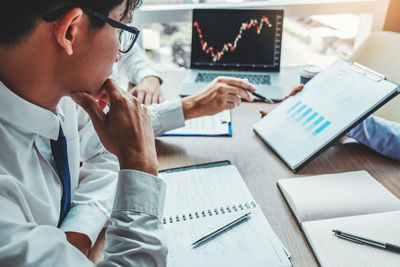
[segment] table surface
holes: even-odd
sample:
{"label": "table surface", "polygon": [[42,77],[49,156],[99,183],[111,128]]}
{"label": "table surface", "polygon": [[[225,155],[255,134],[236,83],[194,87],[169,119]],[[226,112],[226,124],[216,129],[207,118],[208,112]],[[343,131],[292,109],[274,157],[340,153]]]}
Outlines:
{"label": "table surface", "polygon": [[[253,125],[261,118],[259,113],[261,109],[268,111],[272,110],[276,105],[258,102],[254,103],[243,103],[237,108],[232,111],[232,123],[233,137],[156,137],[156,146],[161,169],[225,160],[228,160],[237,167],[248,187],[275,232],[292,254],[291,260],[294,266],[317,266],[316,262],[301,231],[292,216],[277,187],[277,181],[282,178],[297,177],[358,170],[366,170],[398,197],[400,197],[400,164],[379,154],[360,144],[343,139],[332,146],[311,162],[296,174],[292,173],[286,166],[256,135],[253,131]],[[162,88],[165,98],[170,99],[177,98],[181,82],[185,76],[185,71],[163,72],[164,82]],[[296,85],[298,78],[291,80],[288,84]],[[285,88],[286,92],[292,88]]]}

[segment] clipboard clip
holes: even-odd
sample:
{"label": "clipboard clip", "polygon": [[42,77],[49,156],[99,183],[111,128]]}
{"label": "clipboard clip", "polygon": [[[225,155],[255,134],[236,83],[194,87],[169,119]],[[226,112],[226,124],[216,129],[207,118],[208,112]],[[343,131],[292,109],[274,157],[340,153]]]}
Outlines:
{"label": "clipboard clip", "polygon": [[348,67],[352,70],[359,73],[368,78],[375,81],[376,82],[378,82],[385,79],[386,78],[383,74],[379,73],[360,64],[355,62],[352,62],[350,66]]}

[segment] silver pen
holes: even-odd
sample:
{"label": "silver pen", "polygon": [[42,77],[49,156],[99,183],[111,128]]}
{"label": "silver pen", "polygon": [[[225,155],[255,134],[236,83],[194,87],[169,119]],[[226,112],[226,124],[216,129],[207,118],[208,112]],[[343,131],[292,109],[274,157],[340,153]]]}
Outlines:
{"label": "silver pen", "polygon": [[400,246],[389,243],[381,242],[363,237],[348,233],[335,229],[331,231],[333,231],[337,237],[350,241],[360,244],[364,244],[388,250],[395,252],[400,253]]}
{"label": "silver pen", "polygon": [[206,234],[195,241],[191,244],[193,247],[197,247],[198,246],[215,236],[232,227],[238,224],[242,221],[250,217],[251,212],[248,212],[232,220],[225,224]]}

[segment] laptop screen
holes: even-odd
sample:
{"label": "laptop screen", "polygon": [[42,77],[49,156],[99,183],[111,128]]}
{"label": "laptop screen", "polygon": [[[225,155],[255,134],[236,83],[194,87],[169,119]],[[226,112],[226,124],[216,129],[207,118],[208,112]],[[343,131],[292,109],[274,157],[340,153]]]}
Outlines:
{"label": "laptop screen", "polygon": [[191,68],[204,69],[218,69],[229,70],[227,69],[262,71],[279,71],[280,66],[283,14],[283,10],[246,10],[232,9],[228,10],[224,9],[194,9],[193,14],[191,56]]}

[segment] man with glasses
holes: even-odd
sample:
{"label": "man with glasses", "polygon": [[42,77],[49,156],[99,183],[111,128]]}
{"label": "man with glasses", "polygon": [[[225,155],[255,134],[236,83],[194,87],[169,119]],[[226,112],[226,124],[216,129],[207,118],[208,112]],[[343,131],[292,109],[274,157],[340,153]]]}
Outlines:
{"label": "man with glasses", "polygon": [[[155,106],[148,110],[134,97],[121,91],[107,78],[111,72],[113,63],[119,60],[122,52],[128,51],[133,45],[139,30],[125,25],[129,20],[133,9],[139,4],[137,0],[74,0],[10,1],[1,2],[0,15],[0,196],[0,266],[89,266],[93,265],[86,256],[102,228],[109,219],[109,213],[114,199],[111,217],[112,223],[107,230],[107,241],[104,260],[98,265],[129,266],[142,266],[165,265],[167,251],[160,226],[165,194],[165,185],[158,177],[158,163],[155,149],[153,130],[157,133],[182,126],[185,119],[212,114],[239,105],[241,97],[252,100],[246,90],[255,91],[254,87],[244,80],[220,78],[213,82],[198,95]],[[104,114],[103,109],[109,102],[109,112]]]}

